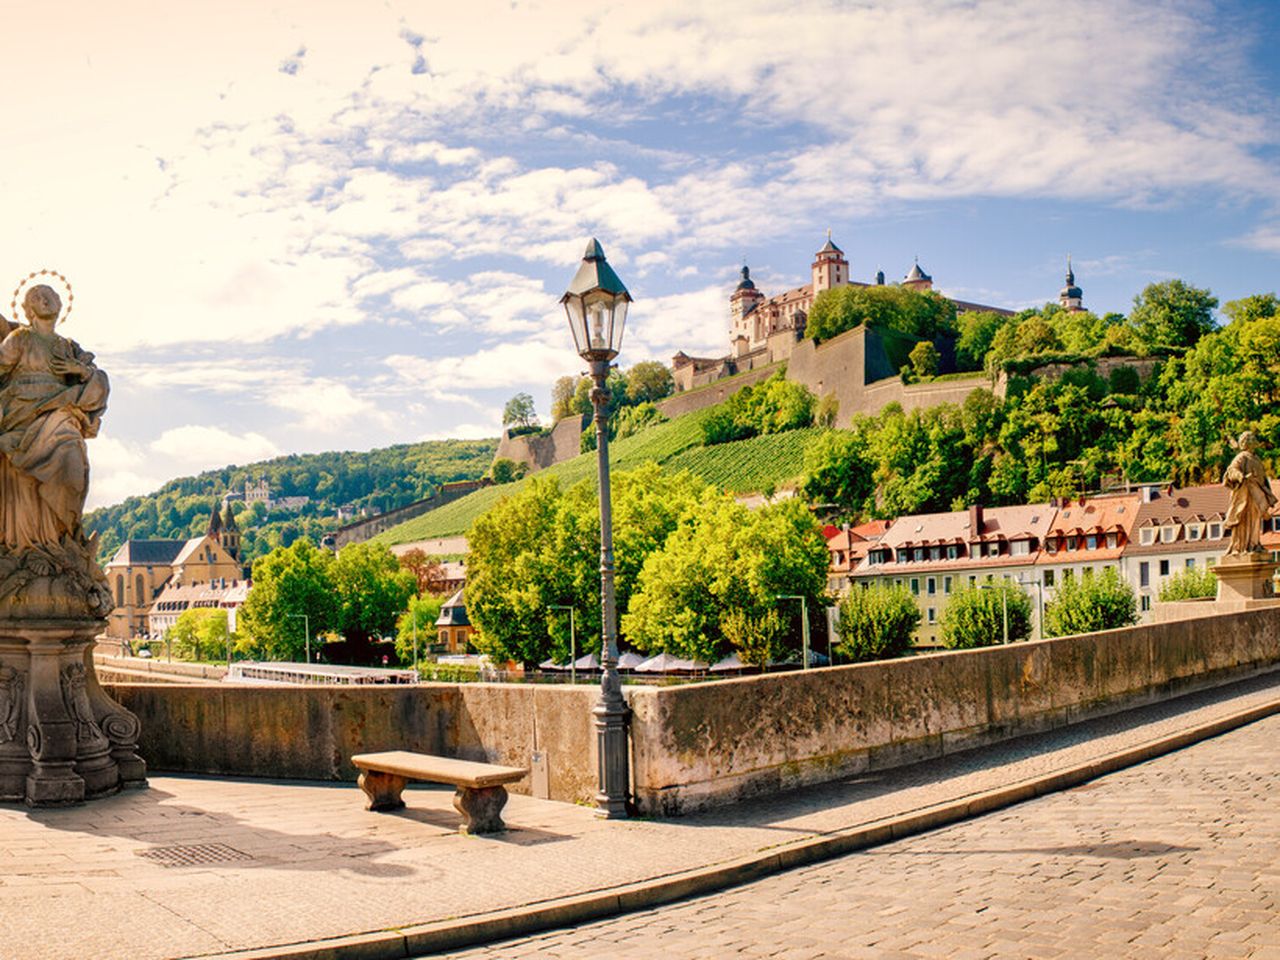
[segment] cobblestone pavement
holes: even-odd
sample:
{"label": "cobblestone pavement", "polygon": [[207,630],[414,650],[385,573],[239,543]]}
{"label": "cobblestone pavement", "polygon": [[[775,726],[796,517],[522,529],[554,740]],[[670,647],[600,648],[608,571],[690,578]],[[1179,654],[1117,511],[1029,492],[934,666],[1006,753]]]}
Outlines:
{"label": "cobblestone pavement", "polygon": [[687,960],[730,957],[827,958],[1162,958],[1280,958],[1280,715],[1067,791],[934,832],[751,883],[722,893],[584,926],[452,955],[459,960],[510,958]]}
{"label": "cobblestone pavement", "polygon": [[[1278,698],[1280,673],[1222,688],[912,767],[866,774],[828,785],[675,820],[600,821],[586,808],[514,795],[504,814],[511,830],[493,837],[459,837],[451,789],[416,785],[405,793],[409,808],[396,814],[369,814],[355,785],[154,776],[150,788],[60,811],[0,806],[0,960],[157,959],[304,942],[463,917],[598,891],[706,867],[1017,782],[1177,732]],[[846,898],[834,896],[818,923],[849,914]]]}

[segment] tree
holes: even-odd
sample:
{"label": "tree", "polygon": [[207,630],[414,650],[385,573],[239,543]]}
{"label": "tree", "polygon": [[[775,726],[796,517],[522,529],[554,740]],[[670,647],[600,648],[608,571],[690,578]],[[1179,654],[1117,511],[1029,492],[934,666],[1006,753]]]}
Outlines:
{"label": "tree", "polygon": [[401,566],[414,576],[418,594],[442,594],[445,589],[444,569],[438,560],[419,548],[414,548],[398,555],[398,560]]}
{"label": "tree", "polygon": [[348,642],[358,645],[367,643],[371,637],[390,634],[417,588],[416,578],[409,570],[404,570],[386,545],[366,542],[346,546],[339,553],[329,569],[330,581],[337,607],[336,628]]}
{"label": "tree", "polygon": [[920,341],[910,352],[909,359],[916,377],[922,379],[936,376],[939,368],[940,356],[936,346],[930,341]]}
{"label": "tree", "polygon": [[537,425],[537,417],[533,398],[529,393],[521,392],[512,397],[505,405],[503,411],[503,427],[513,427],[524,431]]}
{"label": "tree", "polygon": [[653,403],[645,402],[634,406],[625,407],[609,420],[610,434],[611,438],[624,438],[640,432],[648,427],[659,423],[666,422],[667,418],[659,412]]}
{"label": "tree", "polygon": [[526,465],[507,458],[497,458],[490,467],[489,476],[493,483],[500,485],[513,482],[523,477],[525,473]]}
{"label": "tree", "polygon": [[1166,602],[1216,597],[1217,591],[1217,576],[1213,569],[1208,567],[1188,568],[1166,579],[1159,589],[1159,602]]}
{"label": "tree", "polygon": [[578,412],[575,407],[575,392],[577,384],[576,378],[569,376],[564,376],[557,379],[553,385],[551,393],[551,420],[556,422]]}
{"label": "tree", "polygon": [[1058,586],[1044,613],[1043,636],[1050,637],[1087,633],[1133,625],[1138,619],[1136,598],[1132,589],[1111,567],[1101,573],[1065,579]]}
{"label": "tree", "polygon": [[950,597],[941,619],[941,638],[944,645],[952,649],[968,649],[1002,643],[1004,638],[1006,610],[1009,642],[1023,641],[1030,637],[1032,624],[1031,602],[1025,592],[1012,582],[1002,580],[959,590]]}
{"label": "tree", "polygon": [[415,596],[409,601],[408,608],[396,620],[395,650],[400,663],[405,666],[411,666],[415,660],[415,643],[420,662],[422,655],[436,639],[436,623],[445,598],[438,595]]}
{"label": "tree", "polygon": [[1275,317],[1280,311],[1280,299],[1272,292],[1263,294],[1256,294],[1225,303],[1221,309],[1233,323],[1245,324],[1255,320]]}
{"label": "tree", "polygon": [[[663,651],[704,662],[714,662],[729,653],[731,643],[724,630],[725,618],[734,610],[758,623],[777,606],[779,595],[804,596],[807,607],[823,604],[829,555],[816,520],[803,504],[793,499],[752,512],[725,494],[708,493],[660,548],[647,556],[621,627],[630,643],[647,652]],[[734,620],[730,631],[741,625]]]}
{"label": "tree", "polygon": [[166,634],[166,638],[172,645],[173,653],[182,659],[209,661],[223,660],[227,652],[229,638],[227,610],[218,608],[189,608],[181,613]]}
{"label": "tree", "polygon": [[956,347],[956,361],[959,369],[976,371],[984,369],[984,361],[996,334],[1009,318],[1004,315],[989,311],[969,311],[957,316],[957,324],[959,331]]}
{"label": "tree", "polygon": [[338,604],[329,577],[334,555],[317,549],[308,539],[300,539],[287,548],[281,546],[253,563],[254,584],[237,616],[242,638],[239,648],[271,660],[302,660],[308,626],[312,637],[338,626]]}
{"label": "tree", "polygon": [[804,449],[804,477],[801,487],[802,494],[810,503],[830,503],[854,512],[862,512],[872,500],[875,490],[866,436],[862,431],[832,431],[819,433]]}
{"label": "tree", "polygon": [[1181,348],[1194,346],[1202,336],[1214,330],[1213,311],[1218,305],[1218,300],[1208,290],[1196,288],[1178,278],[1148,285],[1136,298],[1129,318],[1143,343],[1148,346]]}
{"label": "tree", "polygon": [[[568,632],[558,627],[563,614],[554,608],[562,605],[575,608],[581,654],[600,649],[599,513],[596,486],[588,480],[563,491],[556,479],[536,476],[519,492],[505,499],[477,520],[469,533],[468,614],[478,630],[477,647],[499,659],[534,665],[550,657],[563,661],[569,654]],[[646,464],[634,470],[617,472],[612,479],[614,522],[615,592],[619,613],[626,613],[641,569],[649,555],[662,547],[686,514],[698,507],[706,486],[688,473],[664,474],[656,464]]]}
{"label": "tree", "polygon": [[766,670],[770,664],[782,658],[785,652],[783,620],[775,608],[756,616],[741,610],[730,610],[721,617],[720,628],[725,638],[744,664]]}
{"label": "tree", "polygon": [[920,611],[911,593],[903,586],[874,584],[868,587],[855,586],[840,602],[836,632],[839,639],[837,648],[844,657],[857,662],[902,657],[911,647],[913,635],[920,621]]}
{"label": "tree", "polygon": [[653,403],[674,393],[674,382],[671,372],[665,364],[657,361],[640,361],[626,371],[626,401],[630,404]]}
{"label": "tree", "polygon": [[920,338],[931,339],[941,333],[956,330],[956,310],[954,302],[932,291],[918,291],[902,286],[875,286],[865,287],[848,285],[822,291],[814,300],[806,321],[804,336],[820,342],[863,324],[888,328]]}

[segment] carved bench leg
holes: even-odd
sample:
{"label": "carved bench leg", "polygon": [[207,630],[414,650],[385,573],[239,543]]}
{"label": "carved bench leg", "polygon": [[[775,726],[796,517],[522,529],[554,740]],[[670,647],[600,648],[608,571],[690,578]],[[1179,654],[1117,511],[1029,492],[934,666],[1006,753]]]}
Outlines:
{"label": "carved bench leg", "polygon": [[366,770],[361,772],[358,778],[358,785],[368,797],[366,809],[374,811],[387,811],[401,809],[404,805],[401,794],[408,781],[405,777],[377,771]]}
{"label": "carved bench leg", "polygon": [[504,786],[474,789],[458,787],[454,799],[455,809],[466,819],[459,831],[466,834],[479,834],[500,832],[506,829],[500,814],[507,801],[508,794]]}

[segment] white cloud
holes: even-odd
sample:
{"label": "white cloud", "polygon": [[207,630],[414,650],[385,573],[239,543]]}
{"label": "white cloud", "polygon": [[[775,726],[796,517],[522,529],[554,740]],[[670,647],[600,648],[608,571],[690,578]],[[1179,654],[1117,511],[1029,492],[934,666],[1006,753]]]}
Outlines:
{"label": "white cloud", "polygon": [[150,451],[194,465],[201,464],[194,469],[206,469],[231,463],[240,464],[265,459],[279,454],[280,450],[275,443],[260,434],[253,432],[237,435],[223,429],[206,425],[190,424],[165,431],[149,445]]}

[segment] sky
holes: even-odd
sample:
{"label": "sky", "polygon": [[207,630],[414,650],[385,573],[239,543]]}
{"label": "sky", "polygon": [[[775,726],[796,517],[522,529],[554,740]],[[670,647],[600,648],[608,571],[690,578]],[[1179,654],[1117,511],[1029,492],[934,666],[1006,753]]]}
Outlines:
{"label": "sky", "polygon": [[60,330],[96,354],[113,387],[103,434],[91,443],[91,507],[151,491],[170,478],[283,453],[365,449],[424,439],[497,436],[503,401],[527,390],[545,417],[554,379],[581,371],[558,300],[593,235],[635,297],[620,363],[727,351],[728,299],[744,261],[765,294],[803,283],[829,228],[858,279],[903,277],[916,256],[941,290],[959,298],[1019,309],[1056,298],[1069,252],[1088,308],[1125,312],[1145,284],[1178,275],[1226,300],[1275,289],[1280,252],[1280,73],[1274,5],[1163,0],[899,0],[895,2],[422,2],[307,0],[0,2],[0,80],[10,145],[0,153],[0,296],[33,270],[57,269],[73,284],[74,309]]}

